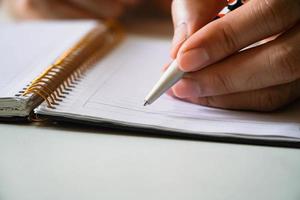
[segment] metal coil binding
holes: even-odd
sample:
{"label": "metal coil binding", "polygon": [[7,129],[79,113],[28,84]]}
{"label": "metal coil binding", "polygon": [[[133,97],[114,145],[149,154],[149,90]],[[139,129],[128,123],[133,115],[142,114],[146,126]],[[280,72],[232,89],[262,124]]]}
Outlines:
{"label": "metal coil binding", "polygon": [[36,95],[42,98],[47,104],[49,108],[55,109],[55,106],[59,104],[69,93],[83,77],[86,70],[107,53],[122,39],[122,31],[119,25],[114,22],[107,22],[106,25],[107,28],[105,32],[102,25],[96,26],[73,47],[68,50],[62,55],[39,76],[35,79],[25,88],[20,92],[23,96],[30,95]]}

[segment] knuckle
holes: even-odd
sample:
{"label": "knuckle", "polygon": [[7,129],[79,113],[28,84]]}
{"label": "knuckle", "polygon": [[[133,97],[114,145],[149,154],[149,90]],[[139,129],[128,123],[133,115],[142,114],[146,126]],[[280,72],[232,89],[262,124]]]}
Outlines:
{"label": "knuckle", "polygon": [[258,110],[269,112],[276,110],[279,107],[280,103],[280,95],[277,95],[277,93],[272,91],[268,91],[263,94],[259,95],[256,96],[258,97],[257,100],[258,100],[257,104]]}
{"label": "knuckle", "polygon": [[282,78],[286,82],[294,81],[300,77],[300,69],[299,65],[300,61],[299,57],[292,47],[285,45],[280,45],[280,47],[274,48],[273,59],[274,61],[270,61],[272,62],[277,62],[273,64],[276,65],[279,70],[279,74]]}
{"label": "knuckle", "polygon": [[215,103],[215,98],[212,96],[207,96],[209,97],[205,97],[205,106],[212,107],[217,107],[218,106],[216,102]]}
{"label": "knuckle", "polygon": [[239,45],[237,34],[233,27],[232,27],[231,23],[230,23],[225,20],[221,20],[222,24],[220,25],[218,29],[219,29],[220,38],[222,42],[218,43],[223,46],[221,46],[221,51],[224,51],[225,55],[231,54],[239,49]]}
{"label": "knuckle", "polygon": [[281,31],[281,30],[290,26],[290,24],[299,18],[299,7],[297,1],[291,1],[287,2],[284,0],[258,0],[258,6],[254,8],[256,12],[255,13],[257,16],[267,20],[259,20],[258,23],[265,27],[263,30],[267,29],[269,31]]}
{"label": "knuckle", "polygon": [[[281,9],[279,3],[281,1],[275,0],[263,0],[262,2],[261,0],[262,7],[260,7],[262,11],[270,20],[267,21],[272,25],[280,26],[280,27],[284,25],[284,20],[280,15]],[[265,7],[267,9],[264,9]],[[264,8],[262,8],[263,6]],[[268,25],[267,23],[266,25]]]}
{"label": "knuckle", "polygon": [[223,94],[230,93],[235,90],[233,86],[232,80],[226,75],[219,73],[220,72],[215,72],[211,77],[211,78],[209,86],[213,88],[210,88],[215,91],[217,91],[217,94]]}
{"label": "knuckle", "polygon": [[196,102],[196,103],[201,105],[204,106],[209,106],[208,97],[201,97],[203,98],[198,98]]}
{"label": "knuckle", "polygon": [[270,88],[267,90],[263,92],[257,92],[256,98],[256,105],[258,110],[268,112],[274,111],[278,109],[284,105],[291,99],[290,96],[291,96],[290,93],[291,89],[289,85],[281,85],[281,86]]}
{"label": "knuckle", "polygon": [[286,101],[289,102],[290,102],[300,97],[300,79],[298,80],[297,80],[289,84],[286,88],[286,93],[287,93],[286,97]]}

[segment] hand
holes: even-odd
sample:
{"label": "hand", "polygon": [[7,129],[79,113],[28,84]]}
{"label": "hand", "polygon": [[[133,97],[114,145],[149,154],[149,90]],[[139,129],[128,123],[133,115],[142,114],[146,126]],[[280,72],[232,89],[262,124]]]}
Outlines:
{"label": "hand", "polygon": [[7,5],[17,18],[28,19],[43,19],[74,18],[115,18],[121,15],[126,9],[130,8],[139,4],[140,0],[4,0],[4,5]]}
{"label": "hand", "polygon": [[[171,94],[178,98],[198,104],[208,106],[232,109],[241,109],[263,111],[271,111],[279,108],[299,98],[300,94],[300,0],[251,0],[239,8],[219,19],[211,21],[225,4],[226,0],[173,0],[173,16],[176,29],[171,54],[173,58],[177,57],[181,70],[187,72],[185,77],[172,88]],[[241,50],[247,46],[273,36],[268,42],[255,47]]]}

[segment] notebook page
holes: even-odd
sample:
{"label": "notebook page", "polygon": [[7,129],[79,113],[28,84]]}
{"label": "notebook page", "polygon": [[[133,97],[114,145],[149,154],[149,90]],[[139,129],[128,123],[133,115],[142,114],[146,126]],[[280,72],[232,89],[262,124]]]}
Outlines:
{"label": "notebook page", "polygon": [[13,97],[19,91],[35,78],[46,68],[60,55],[69,48],[71,47],[95,25],[95,22],[50,22],[46,23],[42,22],[27,22],[25,23],[5,24],[0,24],[1,29],[0,34],[0,53],[1,57],[0,62],[0,72],[1,76],[0,83],[0,98],[9,97]]}
{"label": "notebook page", "polygon": [[145,96],[149,91],[155,82],[159,79],[161,67],[168,59],[169,41],[161,39],[143,37],[135,35],[129,35],[121,45],[99,62],[95,67],[91,68],[86,77],[62,103],[54,109],[50,109],[44,104],[37,109],[37,113],[90,121],[107,121],[131,126],[146,127],[169,130],[187,133],[223,135],[225,133],[233,135],[252,137],[283,137],[300,138],[300,119],[299,114],[300,108],[299,104],[284,111],[270,114],[262,114],[251,112],[241,112],[210,108],[183,102],[164,95],[152,105],[144,107],[143,102]]}

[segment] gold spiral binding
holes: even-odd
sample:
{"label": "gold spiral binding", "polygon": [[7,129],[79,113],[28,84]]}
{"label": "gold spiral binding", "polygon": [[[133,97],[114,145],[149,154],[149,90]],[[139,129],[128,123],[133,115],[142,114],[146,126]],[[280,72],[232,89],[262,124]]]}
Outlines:
{"label": "gold spiral binding", "polygon": [[31,82],[25,90],[21,91],[23,96],[30,95],[37,95],[46,102],[49,108],[53,108],[68,95],[84,75],[85,71],[92,66],[121,40],[123,35],[123,32],[120,26],[116,22],[110,21],[105,23],[106,30],[103,30],[103,24],[99,25],[94,28],[76,44],[65,52],[39,76]]}

